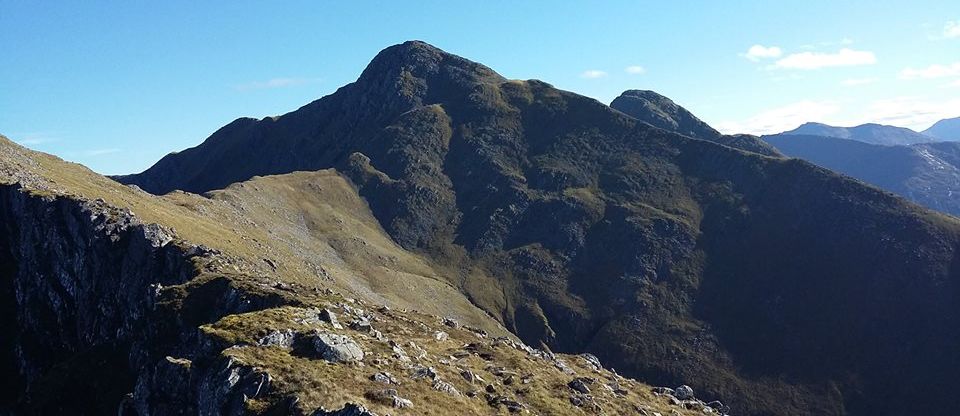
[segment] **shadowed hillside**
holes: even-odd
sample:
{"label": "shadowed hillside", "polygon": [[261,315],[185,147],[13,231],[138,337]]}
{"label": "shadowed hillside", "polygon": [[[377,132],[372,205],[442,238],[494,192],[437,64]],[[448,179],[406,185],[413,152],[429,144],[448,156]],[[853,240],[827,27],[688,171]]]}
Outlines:
{"label": "shadowed hillside", "polygon": [[858,179],[902,196],[924,206],[954,215],[960,215],[960,144],[954,142],[928,143],[905,146],[882,146],[831,137],[792,135],[772,135],[763,138],[789,156],[800,158]]}
{"label": "shadowed hillside", "polygon": [[354,189],[335,171],[317,171],[256,178],[204,196],[178,192],[159,197],[119,184],[77,165],[19,147],[0,135],[0,304],[5,335],[0,341],[0,365],[7,379],[0,394],[0,414],[146,415],[216,414],[225,415],[375,416],[379,414],[566,414],[588,412],[686,414],[721,413],[726,407],[637,382],[602,367],[596,357],[553,354],[523,345],[437,275],[424,259],[401,249],[386,236]]}
{"label": "shadowed hillside", "polygon": [[144,173],[116,178],[158,194],[174,190],[209,191],[252,176],[334,168],[348,176],[383,228],[400,246],[424,256],[475,304],[497,317],[525,342],[567,352],[590,351],[625,374],[672,383],[687,382],[705,397],[729,401],[736,414],[830,415],[941,412],[943,404],[917,397],[947,397],[960,386],[954,375],[960,369],[957,249],[960,227],[954,220],[802,161],[769,157],[667,132],[585,97],[556,89],[543,82],[506,80],[487,68],[415,41],[381,51],[357,81],[294,112],[276,118],[237,120],[215,133],[200,146],[167,156]]}

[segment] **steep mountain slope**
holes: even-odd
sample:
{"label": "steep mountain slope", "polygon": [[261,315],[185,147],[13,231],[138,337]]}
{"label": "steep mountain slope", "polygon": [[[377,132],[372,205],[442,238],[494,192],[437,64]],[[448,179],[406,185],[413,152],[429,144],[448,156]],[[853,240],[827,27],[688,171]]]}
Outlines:
{"label": "steep mountain slope", "polygon": [[771,156],[778,156],[777,151],[756,136],[742,135],[726,136],[718,132],[684,108],[678,105],[668,98],[652,91],[642,90],[627,90],[611,102],[611,107],[639,120],[660,128],[690,137],[706,140],[749,151]]}
{"label": "steep mountain slope", "polygon": [[774,135],[763,137],[767,142],[773,145],[786,155],[803,159],[824,167],[850,176],[902,196],[927,207],[955,215],[960,215],[960,149],[960,144],[951,142],[919,144],[904,146],[882,146],[831,137],[792,135]]}
{"label": "steep mountain slope", "polygon": [[382,51],[355,82],[288,115],[261,120],[241,119],[218,131],[200,146],[169,156],[142,174],[118,178],[157,193],[178,189],[205,191],[256,175],[336,167],[351,179],[385,230],[400,245],[428,258],[439,269],[451,270],[449,281],[528,343],[566,352],[590,351],[625,374],[692,385],[706,397],[728,400],[737,414],[835,415],[940,412],[942,404],[916,397],[945,397],[960,386],[954,375],[960,368],[960,304],[956,263],[960,223],[800,160],[773,158],[667,132],[584,97],[555,89],[543,82],[505,80],[491,70],[419,42],[408,42]]}
{"label": "steep mountain slope", "polygon": [[925,135],[944,141],[960,141],[960,117],[956,118],[941,120],[922,132]]}
{"label": "steep mountain slope", "polygon": [[350,415],[403,414],[485,414],[524,411],[539,414],[565,414],[590,411],[702,414],[706,404],[632,381],[600,367],[595,357],[554,355],[519,344],[494,321],[437,278],[425,260],[402,250],[386,237],[354,189],[335,172],[324,171],[258,178],[203,197],[181,193],[158,197],[117,184],[82,167],[19,147],[0,135],[0,319],[6,332],[0,340],[0,365],[6,378],[0,397],[0,414],[117,414],[121,415],[238,414]]}
{"label": "steep mountain slope", "polygon": [[938,141],[930,136],[922,134],[906,128],[870,123],[852,127],[836,127],[820,123],[808,122],[793,130],[781,133],[785,135],[799,135],[831,137],[854,140],[867,143],[881,145],[905,145]]}

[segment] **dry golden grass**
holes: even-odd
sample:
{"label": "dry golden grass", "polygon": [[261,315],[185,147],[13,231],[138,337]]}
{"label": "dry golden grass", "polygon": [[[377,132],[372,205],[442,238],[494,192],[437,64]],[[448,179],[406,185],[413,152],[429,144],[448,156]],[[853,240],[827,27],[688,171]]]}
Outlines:
{"label": "dry golden grass", "polygon": [[503,335],[509,334],[502,326],[470,302],[422,257],[403,250],[388,237],[350,183],[335,171],[302,172],[270,177],[257,177],[205,196],[181,192],[157,196],[120,184],[81,165],[64,161],[51,155],[27,150],[0,135],[0,184],[21,183],[28,191],[41,196],[74,198],[86,200],[102,199],[109,205],[130,210],[145,223],[156,223],[173,230],[180,239],[217,249],[242,261],[244,272],[306,287],[328,287],[352,296],[396,307],[416,309],[429,313],[453,317],[491,332]]}
{"label": "dry golden grass", "polygon": [[[345,305],[371,317],[373,328],[384,335],[379,341],[372,334],[348,329],[335,329],[327,323],[304,323],[304,317],[317,313],[306,308],[286,307],[226,317],[216,323],[202,327],[203,334],[219,342],[239,345],[222,353],[245,365],[254,367],[271,375],[272,389],[269,395],[247,403],[251,411],[269,408],[270,404],[289,397],[297,397],[299,407],[307,411],[320,407],[335,409],[348,402],[359,403],[379,414],[465,415],[510,414],[505,406],[491,407],[484,396],[486,385],[491,383],[499,394],[523,404],[527,414],[556,415],[583,414],[642,414],[637,409],[645,409],[651,414],[699,414],[693,411],[670,405],[667,398],[650,393],[650,386],[617,375],[607,370],[594,370],[581,356],[557,355],[574,373],[564,373],[549,360],[514,347],[511,343],[480,335],[470,330],[443,325],[439,317],[415,312],[377,309],[361,302],[344,303],[341,298],[330,296],[323,303],[336,313],[344,327],[351,319],[351,313],[338,306]],[[335,364],[281,347],[257,345],[257,341],[270,332],[288,330],[305,335],[316,329],[346,335],[361,345],[366,355],[363,363]],[[396,409],[369,399],[364,393],[388,388],[396,389],[399,396],[409,399],[415,404],[410,409]],[[589,377],[597,380],[591,387],[592,403],[581,407],[571,404],[570,397],[576,394],[566,384],[575,377]],[[454,396],[434,390],[430,378],[412,378],[412,367],[433,367],[439,379],[453,385],[461,394]],[[397,385],[380,384],[369,377],[378,372],[389,372],[401,383]],[[387,340],[396,340],[411,359],[410,363],[397,360]],[[482,377],[484,381],[471,384],[460,375],[464,369]],[[620,396],[603,386],[615,382],[628,392]],[[511,382],[496,373],[497,368],[515,374]],[[464,354],[467,343],[479,346],[474,354]],[[433,335],[438,331],[449,333],[449,339],[437,340]],[[409,342],[414,343],[425,352],[419,359]],[[473,398],[465,394],[472,391],[476,393]]]}

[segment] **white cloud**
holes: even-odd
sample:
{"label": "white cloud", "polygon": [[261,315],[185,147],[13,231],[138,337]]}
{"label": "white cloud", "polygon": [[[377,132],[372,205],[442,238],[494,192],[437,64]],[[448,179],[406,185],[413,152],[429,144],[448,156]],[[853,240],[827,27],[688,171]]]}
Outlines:
{"label": "white cloud", "polygon": [[646,73],[646,69],[642,66],[638,65],[633,65],[635,66],[629,66],[624,69],[624,71],[630,74],[633,74],[638,75]]}
{"label": "white cloud", "polygon": [[102,149],[95,149],[84,151],[83,154],[85,156],[99,156],[103,155],[117,153],[122,151],[118,148],[104,148]]}
{"label": "white cloud", "polygon": [[860,51],[847,48],[842,48],[836,53],[828,53],[806,52],[791,54],[777,61],[772,67],[782,69],[788,69],[811,70],[829,67],[854,66],[875,64],[877,61],[875,54],[869,51]]}
{"label": "white cloud", "polygon": [[855,78],[853,79],[847,79],[842,81],[841,84],[849,87],[866,85],[876,83],[880,78]]}
{"label": "white cloud", "polygon": [[960,87],[960,79],[959,79],[944,85],[947,87]]}
{"label": "white cloud", "polygon": [[320,78],[275,78],[264,81],[256,81],[238,85],[234,87],[236,90],[243,91],[289,87],[303,85],[320,81]]}
{"label": "white cloud", "polygon": [[942,37],[947,39],[960,38],[960,20],[955,21],[951,21],[946,23],[943,29]]}
{"label": "white cloud", "polygon": [[756,62],[762,59],[769,58],[779,58],[783,53],[780,47],[775,46],[767,47],[758,44],[750,47],[747,52],[741,55],[750,60]]}
{"label": "white cloud", "polygon": [[600,70],[593,69],[591,70],[587,70],[580,74],[581,78],[592,79],[596,79],[605,77],[608,75],[607,72]]}
{"label": "white cloud", "polygon": [[954,62],[956,63],[945,65],[936,64],[922,69],[907,68],[901,71],[900,76],[903,79],[927,79],[960,76],[960,62]]}
{"label": "white cloud", "polygon": [[759,135],[777,133],[793,129],[806,122],[813,121],[824,121],[826,117],[836,114],[840,109],[835,103],[823,101],[802,101],[788,105],[764,111],[743,121],[731,121],[719,123],[715,126],[718,130],[726,134],[746,133]]}

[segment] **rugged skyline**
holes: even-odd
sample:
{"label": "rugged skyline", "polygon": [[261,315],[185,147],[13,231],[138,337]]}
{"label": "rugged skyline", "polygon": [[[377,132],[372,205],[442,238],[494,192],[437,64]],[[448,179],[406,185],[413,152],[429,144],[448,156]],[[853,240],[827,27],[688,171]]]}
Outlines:
{"label": "rugged skyline", "polygon": [[536,2],[500,7],[458,1],[417,7],[399,4],[289,2],[282,5],[220,5],[171,2],[160,5],[116,4],[62,4],[55,7],[29,2],[0,1],[0,48],[14,65],[0,66],[0,129],[18,143],[88,165],[105,175],[139,172],[168,152],[192,146],[240,114],[258,118],[286,113],[355,79],[367,60],[383,46],[417,38],[486,62],[510,79],[537,79],[608,103],[626,89],[655,90],[678,101],[722,133],[778,133],[812,121],[844,126],[872,122],[924,129],[938,119],[960,116],[957,99],[957,9],[953,0],[929,0],[874,8],[872,3],[816,0],[786,4],[755,1],[732,4],[698,1],[681,8],[668,4],[620,1],[596,5],[560,5]]}
{"label": "rugged skyline", "polygon": [[[269,194],[256,178],[332,168],[348,179],[393,242],[431,263],[457,289],[524,342],[554,351],[589,352],[628,376],[690,384],[706,398],[719,398],[745,415],[839,415],[914,410],[924,407],[910,400],[924,380],[937,380],[940,388],[951,388],[950,365],[934,357],[957,346],[955,292],[936,289],[959,278],[952,265],[960,238],[960,222],[880,190],[797,159],[786,159],[754,136],[721,136],[667,97],[648,91],[628,91],[613,103],[623,111],[536,80],[508,80],[486,66],[418,41],[410,41],[381,50],[355,82],[280,117],[261,119],[241,118],[223,127],[198,146],[165,157],[143,173],[114,178],[158,195],[178,190],[204,194],[247,179],[254,195]],[[313,190],[291,186],[294,194]]]}

